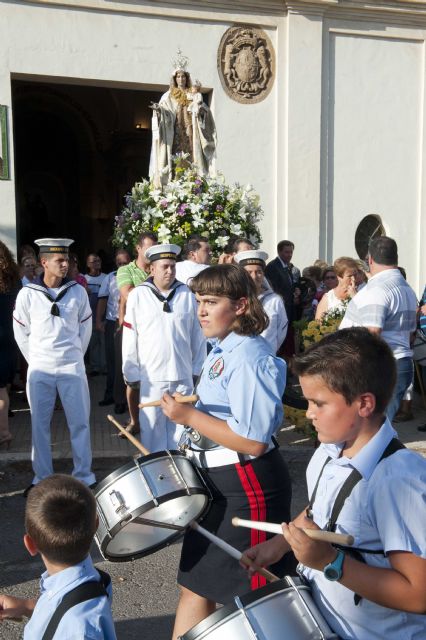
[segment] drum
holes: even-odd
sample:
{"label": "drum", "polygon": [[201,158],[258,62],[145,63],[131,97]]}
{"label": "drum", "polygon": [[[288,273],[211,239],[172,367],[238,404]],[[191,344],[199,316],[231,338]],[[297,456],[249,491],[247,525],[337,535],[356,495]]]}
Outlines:
{"label": "drum", "polygon": [[274,582],[243,596],[234,598],[234,602],[219,609],[181,636],[181,640],[325,640],[339,638],[331,630],[312,599],[309,587],[301,583],[300,579],[287,577],[283,580]]}
{"label": "drum", "polygon": [[[185,455],[177,451],[162,451],[145,456],[135,456],[134,460],[116,470],[99,483],[95,492],[99,522],[95,538],[102,554],[106,559],[114,562],[127,561],[150,554],[168,544],[181,535],[180,527],[184,528],[193,520],[200,518],[207,508],[210,500],[210,494],[199,472]],[[158,528],[165,524],[171,524],[172,528]]]}

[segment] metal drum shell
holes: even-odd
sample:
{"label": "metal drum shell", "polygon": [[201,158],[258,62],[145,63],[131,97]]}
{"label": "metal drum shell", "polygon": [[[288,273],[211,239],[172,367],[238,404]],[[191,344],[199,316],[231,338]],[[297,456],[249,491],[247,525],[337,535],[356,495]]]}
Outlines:
{"label": "metal drum shell", "polygon": [[[100,524],[94,537],[104,558],[112,562],[124,562],[151,554],[176,540],[182,534],[178,531],[133,523],[136,518],[145,516],[149,519],[186,526],[194,519],[198,519],[206,512],[210,499],[210,494],[199,471],[184,454],[178,451],[162,451],[145,456],[138,456],[132,461],[114,471],[98,484],[95,494]],[[140,548],[128,550],[124,553],[116,553],[112,551],[118,536],[130,525],[134,528],[138,526],[138,533],[134,537],[140,536]],[[169,519],[168,514],[168,502],[172,509],[181,503],[188,503],[190,514],[182,522],[179,516]],[[143,537],[151,529],[160,540],[145,547]],[[114,505],[111,499],[111,494],[116,494],[122,502]],[[191,500],[195,511],[191,511]]]}
{"label": "metal drum shell", "polygon": [[[285,579],[270,583],[263,587],[236,598],[234,602],[224,606],[219,609],[181,636],[181,640],[251,640],[255,637],[259,640],[338,640],[338,636],[330,629],[324,618],[313,601],[309,587],[301,582],[300,579],[294,578],[299,594],[295,594],[295,590]],[[315,625],[312,621],[311,617],[315,617]],[[250,631],[250,624],[254,626]],[[303,597],[303,603],[299,600]]]}

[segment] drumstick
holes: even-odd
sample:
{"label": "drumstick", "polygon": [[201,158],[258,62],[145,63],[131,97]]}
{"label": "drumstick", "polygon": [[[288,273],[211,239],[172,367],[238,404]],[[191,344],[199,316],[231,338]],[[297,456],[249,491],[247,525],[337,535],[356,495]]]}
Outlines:
{"label": "drumstick", "polygon": [[130,433],[119,423],[115,419],[112,415],[107,415],[107,419],[117,427],[142,454],[146,456],[150,455],[150,452]]}
{"label": "drumstick", "polygon": [[264,568],[258,566],[249,558],[241,553],[240,551],[223,540],[202,527],[195,521],[190,523],[191,528],[197,531],[235,559],[242,562],[247,567],[252,567],[261,575],[271,582],[279,580],[278,576]]}
{"label": "drumstick", "polygon": [[[309,537],[314,540],[350,546],[354,544],[354,539],[352,535],[342,534],[326,531],[306,528],[302,528],[302,531]],[[235,517],[231,520],[234,526],[239,526],[268,532],[278,534],[283,534],[281,524],[279,524],[246,520]]]}
{"label": "drumstick", "polygon": [[[173,396],[174,400],[179,403],[196,403],[198,399],[198,395],[180,396],[181,395]],[[138,404],[139,408],[141,408],[161,406],[161,400],[156,400]]]}

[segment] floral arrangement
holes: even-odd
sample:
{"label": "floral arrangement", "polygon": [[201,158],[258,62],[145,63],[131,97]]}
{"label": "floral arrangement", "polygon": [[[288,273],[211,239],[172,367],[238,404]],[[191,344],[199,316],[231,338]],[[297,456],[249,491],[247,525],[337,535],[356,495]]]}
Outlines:
{"label": "floral arrangement", "polygon": [[244,187],[238,184],[230,186],[226,184],[222,174],[212,177],[199,175],[195,167],[187,162],[187,154],[180,154],[174,158],[175,168],[175,176],[162,190],[155,188],[151,182],[145,179],[135,184],[131,191],[125,198],[125,205],[120,214],[116,216],[112,241],[113,245],[126,248],[133,249],[137,236],[144,231],[152,231],[156,233],[160,243],[174,243],[182,246],[190,235],[196,234],[208,237],[214,254],[218,255],[233,237],[246,236],[256,245],[262,240],[257,224],[263,215],[258,196],[250,184]]}
{"label": "floral arrangement", "polygon": [[332,309],[323,314],[320,320],[313,320],[305,324],[305,326],[298,326],[296,327],[301,337],[301,345],[304,350],[314,343],[318,342],[326,335],[337,331],[343,318],[343,317],[350,300],[349,298],[343,301],[343,305],[340,307]]}

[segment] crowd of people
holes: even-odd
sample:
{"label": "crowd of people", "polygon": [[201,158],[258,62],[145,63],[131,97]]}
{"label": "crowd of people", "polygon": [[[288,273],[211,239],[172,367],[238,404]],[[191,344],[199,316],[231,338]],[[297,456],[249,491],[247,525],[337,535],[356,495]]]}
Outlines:
{"label": "crowd of people", "polygon": [[[17,265],[7,246],[0,242],[1,342],[3,357],[0,373],[0,447],[8,449],[13,438],[8,425],[8,386],[23,374],[31,413],[33,481],[23,494],[27,498],[25,545],[31,555],[40,554],[46,567],[39,601],[0,596],[0,620],[21,615],[31,616],[24,638],[41,638],[49,627],[50,637],[67,638],[76,624],[81,637],[115,639],[110,607],[111,588],[107,576],[98,574],[87,554],[96,529],[96,479],[91,469],[89,376],[107,375],[101,406],[112,406],[115,414],[129,413],[126,430],[152,453],[180,448],[200,472],[213,498],[202,526],[244,553],[241,567],[193,528],[185,531],[178,576],[180,596],[172,639],[177,640],[221,605],[266,583],[255,568],[268,567],[280,576],[294,574],[296,566],[307,581],[318,609],[338,637],[356,640],[418,638],[426,635],[426,542],[423,522],[426,464],[422,457],[404,448],[391,424],[413,382],[413,337],[425,311],[398,266],[397,242],[387,237],[372,238],[365,262],[344,255],[330,265],[320,260],[300,271],[293,263],[294,244],[286,239],[278,243],[276,257],[272,260],[246,238],[236,238],[213,265],[208,238],[193,235],[182,250],[175,244],[159,244],[154,233],[145,232],[136,240],[134,260],[125,249],[115,253],[116,270],[105,275],[98,253],[88,254],[85,275],[79,272],[77,256],[69,251],[72,240],[61,238],[36,239],[39,254],[23,246]],[[298,376],[319,443],[307,470],[309,506],[291,522],[291,481],[275,437],[284,417],[282,399],[289,369]],[[65,413],[73,452],[73,477],[53,475],[49,429],[58,395]],[[293,322],[318,319],[336,309],[344,316],[339,330],[299,354]],[[320,528],[354,535],[355,545],[350,548],[312,540],[304,530]],[[278,536],[231,526],[232,517],[284,523]],[[196,405],[180,401],[191,393],[197,395]],[[155,407],[139,408],[139,404],[160,400]],[[82,597],[81,585],[92,585]],[[54,590],[54,600],[45,597]]]}

